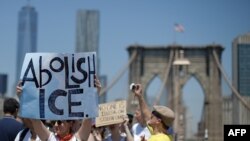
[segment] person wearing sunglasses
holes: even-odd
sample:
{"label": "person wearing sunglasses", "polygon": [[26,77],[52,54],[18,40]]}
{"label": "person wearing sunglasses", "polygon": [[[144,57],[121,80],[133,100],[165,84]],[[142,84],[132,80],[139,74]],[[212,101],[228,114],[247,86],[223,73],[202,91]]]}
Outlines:
{"label": "person wearing sunglasses", "polygon": [[[147,124],[147,126],[151,134],[151,135],[148,140],[149,141],[157,141],[155,140],[164,141],[171,141],[172,139],[172,137],[167,131],[172,125],[175,118],[175,115],[173,111],[169,108],[165,106],[161,105],[157,105],[153,106],[153,111],[151,112],[148,107],[144,99],[144,97],[142,93],[142,85],[140,84],[135,84],[135,88],[133,91],[135,95],[138,99],[140,108],[141,110],[142,118]],[[143,137],[142,136],[141,141],[146,141],[145,137]]]}
{"label": "person wearing sunglasses", "polygon": [[55,135],[58,139],[59,140],[71,140],[69,139],[73,138],[74,133],[73,126],[75,121],[73,120],[53,120],[49,122],[50,126],[52,127],[51,130],[52,131],[53,131]]}
{"label": "person wearing sunglasses", "polygon": [[[52,125],[52,131],[47,128],[40,119],[30,119],[32,123],[34,129],[37,134],[42,141],[87,141],[90,133],[91,131],[92,122],[90,118],[87,119],[83,119],[80,127],[76,127],[79,129],[75,129],[75,125],[74,124],[75,120],[60,120],[50,121],[51,127]],[[101,84],[96,75],[95,76],[94,83],[97,88],[97,92],[100,93],[101,88]],[[22,90],[23,89],[19,86],[17,86],[17,89],[20,94]]]}

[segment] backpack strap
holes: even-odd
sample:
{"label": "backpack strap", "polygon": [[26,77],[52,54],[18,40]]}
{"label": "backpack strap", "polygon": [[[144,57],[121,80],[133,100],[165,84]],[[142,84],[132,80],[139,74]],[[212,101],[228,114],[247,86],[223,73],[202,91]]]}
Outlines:
{"label": "backpack strap", "polygon": [[23,140],[25,136],[29,130],[29,128],[25,128],[21,133],[19,139],[19,141],[23,141]]}

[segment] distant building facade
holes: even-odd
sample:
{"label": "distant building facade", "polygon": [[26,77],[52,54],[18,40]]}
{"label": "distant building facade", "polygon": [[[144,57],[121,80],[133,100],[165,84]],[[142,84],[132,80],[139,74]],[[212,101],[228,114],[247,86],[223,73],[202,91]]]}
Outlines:
{"label": "distant building facade", "polygon": [[[99,11],[93,10],[79,10],[77,11],[76,28],[76,45],[75,52],[93,52],[93,51],[97,53],[97,68],[99,69],[100,64],[99,57],[99,22],[100,16]],[[99,73],[99,70],[96,71]]]}
{"label": "distant building facade", "polygon": [[222,102],[223,106],[222,104],[223,111],[222,109],[223,113],[223,119],[222,117],[223,123],[224,125],[228,124],[232,124],[233,122],[233,120],[232,115],[233,115],[232,111],[233,107],[232,96],[224,96],[223,99],[223,104]]}
{"label": "distant building facade", "polygon": [[93,10],[78,10],[77,13],[76,32],[76,47],[75,51],[78,52],[87,52],[94,51],[98,54],[96,55],[99,56],[99,19],[99,11]]}
{"label": "distant building facade", "polygon": [[3,116],[3,104],[5,95],[7,90],[7,86],[8,82],[7,83],[8,79],[8,75],[6,74],[0,74],[0,120]]}
{"label": "distant building facade", "polygon": [[[247,34],[236,37],[233,42],[232,51],[232,63],[233,83],[234,87],[236,88],[241,95],[247,102],[250,106],[250,54],[250,33],[247,33]],[[250,111],[239,101],[235,95],[233,95],[233,124],[250,124]]]}
{"label": "distant building facade", "polygon": [[16,71],[16,82],[15,82],[16,84],[19,80],[20,75],[23,62],[24,58],[26,53],[31,52],[36,52],[37,50],[37,29],[38,19],[38,15],[34,7],[33,7],[28,4],[27,6],[22,7],[18,14],[18,30],[17,35],[18,33],[17,40],[17,52]]}
{"label": "distant building facade", "polygon": [[7,82],[8,78],[8,75],[6,74],[0,74],[0,97],[4,96],[6,94],[8,81]]}
{"label": "distant building facade", "polygon": [[3,112],[3,108],[4,98],[2,97],[0,97],[0,119],[3,117],[4,113]]}
{"label": "distant building facade", "polygon": [[[107,87],[107,76],[105,75],[101,75],[99,78],[103,88]],[[99,103],[106,103],[107,101],[107,99],[106,92],[104,93],[100,96],[99,97]]]}
{"label": "distant building facade", "polygon": [[[97,67],[97,75],[98,75],[103,87],[107,84],[107,76],[103,75],[101,77],[100,72],[100,57],[99,48],[99,44],[100,20],[100,15],[99,11],[95,10],[79,10],[77,11],[76,28],[76,45],[75,52],[96,52],[97,56],[96,55]],[[106,101],[106,94],[104,94],[100,97],[99,98],[99,103],[107,102]]]}

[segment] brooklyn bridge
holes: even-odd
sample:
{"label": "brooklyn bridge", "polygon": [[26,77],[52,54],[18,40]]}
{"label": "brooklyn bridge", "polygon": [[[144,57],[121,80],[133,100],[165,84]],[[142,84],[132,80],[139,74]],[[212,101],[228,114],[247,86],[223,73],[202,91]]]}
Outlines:
{"label": "brooklyn bridge", "polygon": [[[197,127],[197,132],[193,140],[198,141],[208,140],[211,141],[223,141],[223,128],[224,124],[234,124],[231,122],[226,122],[225,118],[229,118],[232,119],[232,99],[226,100],[223,98],[222,91],[222,79],[226,81],[227,85],[231,88],[233,95],[246,110],[246,115],[250,115],[250,99],[243,98],[234,87],[228,78],[221,64],[221,57],[224,49],[221,45],[213,44],[202,46],[186,46],[174,44],[175,45],[161,46],[152,46],[132,45],[127,48],[129,56],[129,60],[108,85],[103,88],[100,95],[103,95],[111,89],[120,79],[127,70],[129,77],[128,83],[141,83],[146,89],[155,77],[159,77],[162,83],[157,93],[153,94],[153,99],[144,94],[145,98],[150,106],[157,104],[162,104],[171,108],[175,113],[176,118],[174,122],[173,129],[174,141],[185,141],[189,139],[186,136],[188,129],[187,112],[185,104],[183,102],[183,88],[189,79],[193,77],[197,80],[201,87],[204,95],[204,101],[202,105],[202,110]],[[127,98],[127,111],[133,113],[138,105],[138,102],[130,91]],[[160,101],[166,97],[165,103],[160,103]]]}
{"label": "brooklyn bridge", "polygon": [[[127,48],[128,53],[130,58],[127,63],[107,87],[106,87],[100,92],[103,94],[112,88],[119,80],[124,73],[129,69],[129,84],[135,82],[141,83],[143,85],[147,88],[151,81],[158,76],[161,80],[162,83],[158,92],[154,94],[154,99],[147,99],[148,102],[153,100],[153,104],[158,104],[165,94],[167,98],[165,105],[170,107],[175,111],[176,117],[174,124],[174,137],[176,141],[180,141],[187,140],[186,136],[187,128],[187,114],[185,106],[182,101],[183,97],[183,88],[187,82],[191,77],[195,77],[201,85],[204,95],[204,101],[202,107],[201,118],[199,122],[195,140],[223,141],[223,125],[226,124],[223,117],[227,116],[224,109],[228,109],[227,104],[222,96],[221,83],[222,79],[224,79],[233,92],[233,94],[242,105],[250,112],[250,106],[245,99],[242,98],[237,90],[233,86],[229,80],[221,64],[221,57],[224,49],[221,45],[211,44],[210,45],[200,46],[186,46],[180,45],[158,46],[150,46],[132,45]],[[126,110],[133,112],[138,105],[139,104],[130,91],[127,101],[128,109]],[[164,91],[166,88],[167,92]]]}

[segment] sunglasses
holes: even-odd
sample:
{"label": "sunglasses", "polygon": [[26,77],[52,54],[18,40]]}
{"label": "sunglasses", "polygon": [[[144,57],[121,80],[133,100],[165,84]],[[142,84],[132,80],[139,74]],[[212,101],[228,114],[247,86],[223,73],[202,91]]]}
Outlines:
{"label": "sunglasses", "polygon": [[161,114],[158,112],[154,110],[153,112],[152,110],[152,115],[153,115],[158,119],[160,119],[162,124],[163,124],[164,127],[168,129],[168,126],[163,122],[163,118]]}
{"label": "sunglasses", "polygon": [[162,120],[162,117],[160,113],[156,111],[152,111],[152,115],[153,115],[157,118],[161,120]]}
{"label": "sunglasses", "polygon": [[53,125],[55,125],[57,122],[57,125],[60,125],[64,122],[70,122],[70,120],[56,120],[49,122]]}

